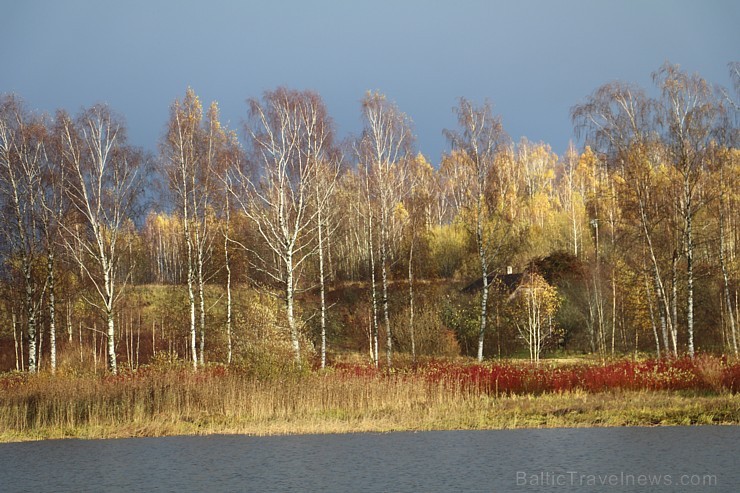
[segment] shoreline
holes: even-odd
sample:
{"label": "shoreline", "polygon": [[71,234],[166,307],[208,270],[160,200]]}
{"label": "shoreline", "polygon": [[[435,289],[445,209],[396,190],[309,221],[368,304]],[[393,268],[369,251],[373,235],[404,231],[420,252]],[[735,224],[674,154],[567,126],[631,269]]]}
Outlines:
{"label": "shoreline", "polygon": [[116,420],[65,427],[46,426],[0,431],[0,443],[15,443],[33,441],[65,439],[106,439],[184,436],[231,435],[268,436],[470,430],[491,430],[549,428],[692,426],[740,426],[740,394],[701,395],[697,393],[665,391],[628,391],[597,393],[575,392],[555,394],[480,397],[460,408],[451,409],[449,405],[430,406],[418,405],[415,410],[389,409],[384,413],[364,412],[359,409],[297,410],[296,415],[270,419],[257,419],[247,414],[231,415],[203,412],[180,415],[155,415],[146,420]]}

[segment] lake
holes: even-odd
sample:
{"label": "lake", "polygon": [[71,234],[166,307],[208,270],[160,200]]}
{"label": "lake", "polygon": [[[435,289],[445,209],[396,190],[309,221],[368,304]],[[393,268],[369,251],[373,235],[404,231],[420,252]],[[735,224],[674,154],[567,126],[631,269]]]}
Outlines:
{"label": "lake", "polygon": [[170,491],[174,492],[229,491],[378,491],[442,491],[499,492],[536,491],[588,492],[598,491],[635,492],[651,491],[740,492],[740,427],[717,427],[613,428],[468,431],[263,437],[239,436],[178,437],[107,440],[59,440],[0,445],[0,491],[61,492]]}

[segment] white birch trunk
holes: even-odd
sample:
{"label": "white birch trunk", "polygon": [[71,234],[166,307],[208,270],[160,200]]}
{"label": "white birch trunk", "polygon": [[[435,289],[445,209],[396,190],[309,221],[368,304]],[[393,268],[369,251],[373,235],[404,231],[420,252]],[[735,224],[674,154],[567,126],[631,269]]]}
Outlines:
{"label": "white birch trunk", "polygon": [[484,245],[482,218],[482,197],[479,193],[478,204],[478,212],[476,234],[483,286],[481,298],[480,315],[480,322],[478,340],[477,358],[478,362],[483,362],[484,339],[485,335],[487,318],[487,301],[489,288],[488,281],[488,263]]}
{"label": "white birch trunk", "polygon": [[411,339],[412,361],[416,363],[416,342],[415,338],[414,315],[415,315],[414,310],[413,267],[414,237],[413,233],[409,253],[409,267],[408,271],[409,293],[409,326]]}
{"label": "white birch trunk", "polygon": [[656,323],[655,318],[653,303],[652,294],[648,277],[646,272],[645,274],[645,287],[647,302],[649,310],[652,331],[656,345],[656,355],[659,360],[661,357],[661,345]]}
{"label": "white birch trunk", "polygon": [[[387,217],[381,223],[381,267],[382,293],[382,302],[385,330],[386,328],[386,358],[388,368],[392,368],[392,335],[389,317],[388,282],[388,276],[387,269],[388,261]],[[386,212],[383,216],[387,216]]]}
{"label": "white birch trunk", "polygon": [[737,357],[739,351],[736,324],[730,290],[729,277],[726,262],[725,245],[724,220],[724,215],[722,201],[720,198],[719,231],[719,250],[720,262],[723,278],[723,290],[729,318],[730,326],[730,332],[733,352]]}
{"label": "white birch trunk", "polygon": [[205,350],[205,304],[204,293],[205,285],[203,273],[203,264],[202,253],[199,247],[198,260],[198,287],[199,303],[200,333],[199,362],[201,366],[205,366],[205,358],[204,354]]}
{"label": "white birch trunk", "polygon": [[694,247],[693,240],[693,222],[692,199],[688,181],[686,179],[684,188],[686,203],[685,221],[686,231],[686,249],[687,271],[687,318],[688,348],[689,356],[693,359],[695,354],[694,335],[694,283],[693,260]]}
{"label": "white birch trunk", "polygon": [[326,350],[327,346],[326,335],[326,306],[325,285],[324,262],[323,235],[322,214],[321,215],[322,205],[319,203],[317,214],[318,238],[319,271],[320,291],[320,306],[321,352],[321,367],[323,370],[326,366]]}
{"label": "white birch trunk", "polygon": [[55,287],[54,264],[54,254],[50,251],[47,255],[48,285],[49,295],[49,301],[48,305],[49,313],[49,330],[50,338],[49,342],[50,346],[50,368],[53,375],[56,371],[57,363],[56,334],[56,321],[55,298]]}
{"label": "white birch trunk", "polygon": [[23,267],[26,285],[25,294],[26,313],[27,317],[28,341],[28,369],[29,373],[37,373],[37,331],[36,312],[34,304],[34,299],[33,288],[31,284],[31,271],[30,266],[24,256]]}
{"label": "white birch trunk", "polygon": [[369,248],[370,273],[371,277],[371,293],[372,315],[372,324],[373,356],[374,364],[376,368],[379,366],[379,328],[377,310],[376,270],[374,252],[372,221],[372,212],[369,212],[368,238]]}
{"label": "white birch trunk", "polygon": [[301,360],[300,347],[297,328],[294,313],[294,287],[292,253],[289,252],[286,259],[286,271],[287,279],[285,284],[286,292],[286,311],[290,333],[291,344],[294,354],[295,364],[300,367],[301,365]]}
{"label": "white birch trunk", "polygon": [[[21,366],[19,363],[19,355],[21,359],[23,352],[21,345],[19,354],[19,346],[17,334],[17,322],[15,313],[13,310],[12,315],[12,326],[14,343],[15,355],[15,365],[16,371],[21,370]],[[22,335],[21,338],[22,341]]]}
{"label": "white birch trunk", "polygon": [[[193,368],[196,371],[198,364],[198,359],[196,335],[196,310],[194,290],[194,277],[192,243],[189,228],[189,220],[188,216],[187,205],[184,205],[183,212],[184,216],[183,218],[184,232],[186,243],[188,271],[187,276],[188,298],[190,311],[189,336],[188,346],[190,347],[191,357]],[[186,204],[187,198],[184,203]]]}
{"label": "white birch trunk", "polygon": [[227,191],[226,198],[226,222],[224,236],[224,246],[225,266],[227,277],[226,281],[227,301],[226,327],[227,341],[227,363],[232,363],[232,303],[231,280],[231,270],[229,250],[229,233],[230,221],[229,198],[229,194]]}

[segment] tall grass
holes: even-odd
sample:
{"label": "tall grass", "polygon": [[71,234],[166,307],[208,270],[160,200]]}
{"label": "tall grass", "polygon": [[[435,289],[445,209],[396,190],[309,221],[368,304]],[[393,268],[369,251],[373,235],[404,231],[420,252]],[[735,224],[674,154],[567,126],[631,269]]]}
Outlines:
{"label": "tall grass", "polygon": [[634,363],[621,360],[605,366],[577,365],[562,367],[534,367],[526,364],[470,365],[431,362],[419,367],[389,372],[358,365],[342,365],[325,372],[286,372],[263,379],[244,369],[214,366],[195,372],[180,367],[146,368],[114,376],[61,374],[51,375],[6,374],[0,377],[0,441],[42,438],[151,436],[181,434],[235,433],[262,434],[441,429],[504,428],[534,426],[650,425],[655,424],[740,423],[740,366],[714,358],[700,363],[687,361]]}

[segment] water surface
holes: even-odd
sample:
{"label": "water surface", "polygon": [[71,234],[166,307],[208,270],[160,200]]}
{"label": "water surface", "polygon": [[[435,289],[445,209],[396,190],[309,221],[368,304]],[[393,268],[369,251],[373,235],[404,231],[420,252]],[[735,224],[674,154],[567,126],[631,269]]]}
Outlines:
{"label": "water surface", "polygon": [[467,431],[267,437],[227,436],[150,438],[111,440],[58,440],[0,445],[0,491],[108,492],[151,491],[193,492],[208,491],[378,491],[441,491],[502,492],[533,491],[594,492],[691,491],[740,492],[740,427],[668,427]]}

